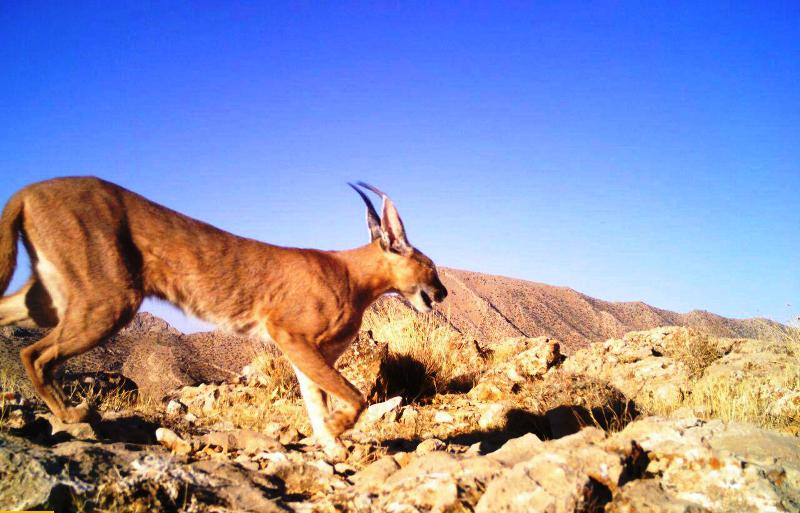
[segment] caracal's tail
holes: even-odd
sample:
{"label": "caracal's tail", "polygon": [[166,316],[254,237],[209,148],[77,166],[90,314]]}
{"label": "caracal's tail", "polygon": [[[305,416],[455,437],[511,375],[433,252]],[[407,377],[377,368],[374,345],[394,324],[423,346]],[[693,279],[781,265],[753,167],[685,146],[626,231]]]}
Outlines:
{"label": "caracal's tail", "polygon": [[17,252],[17,241],[21,226],[23,202],[17,193],[8,202],[3,210],[0,220],[0,298],[4,294],[11,280],[16,266]]}

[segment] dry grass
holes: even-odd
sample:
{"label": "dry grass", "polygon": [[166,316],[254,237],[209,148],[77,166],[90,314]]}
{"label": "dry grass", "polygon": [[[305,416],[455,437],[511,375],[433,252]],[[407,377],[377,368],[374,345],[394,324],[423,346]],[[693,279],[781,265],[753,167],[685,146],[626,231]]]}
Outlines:
{"label": "dry grass", "polygon": [[[696,412],[707,418],[716,418],[727,421],[748,422],[766,428],[794,433],[800,432],[800,418],[790,414],[775,414],[773,408],[777,399],[773,394],[774,390],[773,386],[766,386],[763,379],[747,377],[741,380],[727,379],[716,379],[702,380],[695,385],[686,403]],[[784,388],[795,391],[800,390],[800,367],[795,367],[775,376]]]}
{"label": "dry grass", "polygon": [[800,408],[776,408],[776,403],[786,394],[800,392],[800,329],[796,325],[782,328],[772,328],[766,338],[756,346],[758,351],[788,356],[791,363],[768,369],[762,368],[765,364],[740,371],[703,373],[709,366],[723,356],[724,342],[697,331],[682,331],[675,334],[666,348],[665,355],[683,363],[690,372],[689,392],[678,402],[669,402],[653,400],[641,405],[651,414],[668,415],[682,407],[687,407],[703,418],[752,423],[761,427],[795,434],[800,432]]}
{"label": "dry grass", "polygon": [[786,351],[786,353],[800,358],[800,316],[796,316],[791,323],[782,329],[775,327],[771,328],[766,340]]}
{"label": "dry grass", "polygon": [[690,378],[697,378],[701,376],[704,370],[714,362],[723,356],[724,352],[717,341],[706,333],[691,330],[679,330],[675,331],[665,349],[665,356],[669,357],[684,364],[688,370]]}
{"label": "dry grass", "polygon": [[163,414],[163,406],[159,402],[138,394],[135,384],[120,375],[100,373],[94,373],[90,375],[69,377],[63,381],[65,391],[70,402],[74,404],[85,402],[101,412],[113,412],[126,411],[139,414],[145,417],[159,416]]}
{"label": "dry grass", "polygon": [[0,390],[6,393],[19,393],[22,389],[19,382],[19,378],[14,374],[13,374],[6,369],[0,369]]}
{"label": "dry grass", "polygon": [[5,369],[0,369],[0,429],[5,428],[9,409],[17,394],[21,393],[21,387],[16,376]]}
{"label": "dry grass", "polygon": [[775,391],[782,390],[791,393],[800,391],[800,329],[796,326],[789,326],[783,330],[775,329],[771,331],[771,337],[765,341],[764,349],[791,357],[792,364],[778,368],[768,376],[746,374],[738,379],[733,376],[727,379],[714,376],[696,381],[686,404],[706,417],[732,421],[748,422],[767,428],[796,434],[800,432],[800,407],[776,410],[775,406],[782,396]]}
{"label": "dry grass", "polygon": [[388,343],[388,353],[381,367],[381,378],[385,383],[384,396],[402,395],[408,400],[424,399],[438,393],[468,389],[485,366],[485,362],[473,351],[468,350],[474,341],[459,333],[436,314],[418,314],[393,298],[386,298],[376,303],[365,315],[363,328],[371,331],[376,340]]}
{"label": "dry grass", "polygon": [[196,412],[202,424],[210,426],[219,423],[230,423],[235,428],[249,429],[263,431],[271,424],[276,422],[286,426],[292,427],[303,433],[310,433],[310,428],[303,402],[298,398],[291,399],[281,398],[276,398],[275,389],[263,387],[250,387],[236,386],[229,389],[221,388],[219,396],[211,408]]}
{"label": "dry grass", "polygon": [[277,349],[275,349],[259,354],[250,365],[251,374],[258,385],[269,390],[269,394],[272,400],[276,400],[280,398],[296,398],[300,397],[299,387],[296,376],[293,369],[286,358],[281,355]]}

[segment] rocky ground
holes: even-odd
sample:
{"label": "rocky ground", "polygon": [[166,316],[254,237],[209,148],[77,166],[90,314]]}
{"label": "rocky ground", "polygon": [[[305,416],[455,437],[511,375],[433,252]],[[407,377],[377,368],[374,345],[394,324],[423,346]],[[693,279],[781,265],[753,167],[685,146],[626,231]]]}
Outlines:
{"label": "rocky ground", "polygon": [[103,417],[90,424],[64,425],[49,415],[12,376],[4,377],[0,437],[0,509],[54,509],[58,511],[134,511],[507,512],[519,511],[586,512],[679,512],[800,511],[800,368],[797,340],[760,341],[716,338],[682,328],[659,328],[597,343],[564,357],[559,342],[545,338],[511,337],[488,346],[416,321],[406,326],[418,341],[414,346],[397,341],[404,336],[400,328],[384,329],[373,319],[339,365],[375,402],[345,438],[350,453],[346,461],[329,461],[313,443],[296,386],[283,359],[269,352],[258,357],[240,373],[217,383],[180,386],[162,399],[138,393],[135,374],[68,372],[63,376],[76,399],[85,398],[99,406]]}

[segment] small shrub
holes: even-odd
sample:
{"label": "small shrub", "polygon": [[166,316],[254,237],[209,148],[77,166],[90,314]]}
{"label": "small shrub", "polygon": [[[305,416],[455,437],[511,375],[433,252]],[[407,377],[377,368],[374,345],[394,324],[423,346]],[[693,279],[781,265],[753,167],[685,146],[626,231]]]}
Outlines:
{"label": "small shrub", "polygon": [[271,350],[258,355],[250,365],[250,375],[253,377],[256,384],[265,388],[269,391],[269,395],[274,399],[281,398],[296,398],[300,397],[299,387],[294,370],[286,358],[277,352],[277,350]]}
{"label": "small shrub", "polygon": [[138,389],[134,383],[121,375],[112,373],[81,373],[83,374],[65,375],[62,379],[65,392],[70,401],[75,404],[85,402],[94,406],[101,411],[144,410],[151,410],[155,406],[154,402],[138,394]]}
{"label": "small shrub", "polygon": [[723,356],[724,352],[718,343],[706,333],[690,330],[676,330],[672,335],[665,349],[665,355],[683,363],[688,370],[690,378],[699,378],[707,367]]}

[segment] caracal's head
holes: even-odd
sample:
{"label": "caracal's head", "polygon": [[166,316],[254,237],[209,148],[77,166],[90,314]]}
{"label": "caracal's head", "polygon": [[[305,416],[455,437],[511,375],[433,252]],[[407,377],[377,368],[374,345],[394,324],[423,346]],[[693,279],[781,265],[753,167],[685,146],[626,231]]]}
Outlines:
{"label": "caracal's head", "polygon": [[372,242],[378,240],[391,273],[392,290],[400,294],[408,300],[418,312],[430,312],[433,302],[441,302],[447,295],[447,290],[440,280],[434,262],[408,242],[402,221],[392,200],[384,193],[375,187],[363,182],[357,182],[359,186],[380,195],[383,201],[382,214],[380,219],[368,197],[354,185],[349,183],[359,194],[367,205],[367,222]]}

